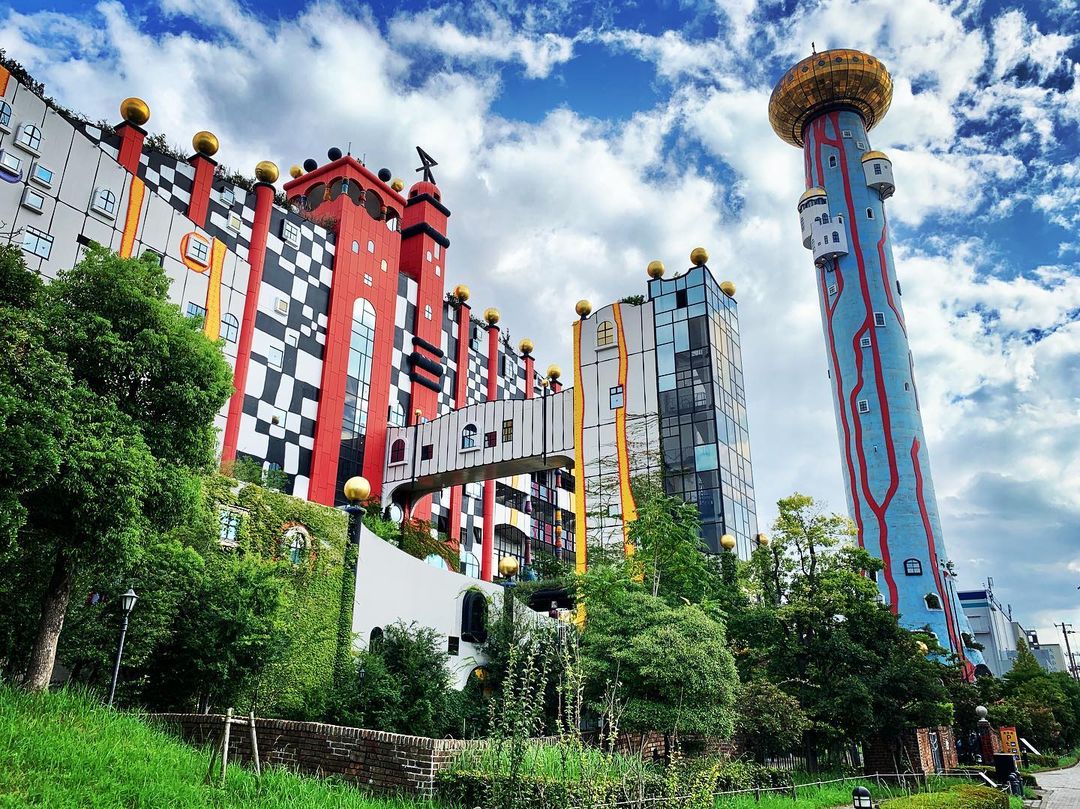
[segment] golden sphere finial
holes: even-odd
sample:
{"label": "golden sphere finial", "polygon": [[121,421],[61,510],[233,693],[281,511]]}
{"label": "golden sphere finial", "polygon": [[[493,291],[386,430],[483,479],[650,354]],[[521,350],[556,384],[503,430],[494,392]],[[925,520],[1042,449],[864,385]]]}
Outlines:
{"label": "golden sphere finial", "polygon": [[414,418],[417,422],[423,417],[423,412],[421,408],[415,408],[413,412]]}
{"label": "golden sphere finial", "polygon": [[272,184],[276,182],[279,176],[279,171],[276,164],[268,160],[264,160],[257,164],[255,170],[256,179],[261,182]]}
{"label": "golden sphere finial", "polygon": [[299,165],[295,164],[290,167],[289,172],[291,177],[295,179],[300,177],[304,174],[302,167]]}
{"label": "golden sphere finial", "polygon": [[524,337],[519,344],[519,348],[522,354],[526,356],[531,355],[534,349],[534,344],[532,340]]}
{"label": "golden sphere finial", "polygon": [[196,133],[192,139],[192,145],[196,153],[200,154],[207,157],[213,157],[217,152],[219,148],[219,139],[211,132],[204,130]]}
{"label": "golden sphere finial", "polygon": [[356,503],[367,499],[371,493],[371,486],[367,479],[361,476],[355,476],[348,479],[343,486],[343,492],[347,500],[353,503]]}
{"label": "golden sphere finial", "polygon": [[394,191],[400,193],[404,189],[405,185],[404,181],[400,178],[394,178],[391,183],[390,186]]}
{"label": "golden sphere finial", "polygon": [[665,267],[662,261],[658,260],[652,260],[647,267],[647,273],[650,278],[657,279],[661,278],[665,272]]}
{"label": "golden sphere finial", "polygon": [[702,247],[695,247],[690,254],[691,263],[695,266],[702,266],[706,264],[709,258],[708,252]]}
{"label": "golden sphere finial", "polygon": [[454,288],[453,295],[461,303],[467,302],[470,296],[470,291],[468,286],[464,284],[459,284]]}
{"label": "golden sphere finial", "polygon": [[868,131],[877,124],[889,110],[893,93],[893,82],[886,68],[873,56],[854,49],[832,49],[806,57],[785,73],[773,89],[769,104],[769,120],[778,137],[800,149],[804,143],[804,131],[807,124],[823,113],[840,108],[854,109],[861,115]]}
{"label": "golden sphere finial", "polygon": [[484,319],[490,326],[494,326],[500,321],[500,313],[495,307],[488,307],[483,314]]}
{"label": "golden sphere finial", "polygon": [[733,281],[728,280],[721,283],[720,286],[721,291],[729,298],[733,298],[736,293],[736,286]]}
{"label": "golden sphere finial", "polygon": [[736,540],[734,536],[730,534],[724,534],[721,538],[720,543],[723,549],[729,551],[733,550],[736,545]]}
{"label": "golden sphere finial", "polygon": [[758,545],[763,547],[768,545],[770,540],[766,533],[758,533],[755,538]]}
{"label": "golden sphere finial", "polygon": [[562,376],[561,368],[557,365],[553,364],[548,367],[546,375],[549,380],[554,381],[558,380]]}
{"label": "golden sphere finial", "polygon": [[150,117],[150,109],[147,103],[139,97],[130,97],[123,100],[120,105],[120,114],[123,120],[129,123],[140,127],[146,124]]}
{"label": "golden sphere finial", "polygon": [[543,388],[547,388],[551,385],[547,377],[541,379],[539,384]]}
{"label": "golden sphere finial", "polygon": [[510,578],[514,576],[518,573],[520,566],[517,558],[510,556],[504,556],[498,563],[499,574],[505,578]]}
{"label": "golden sphere finial", "polygon": [[575,306],[575,312],[582,318],[586,318],[591,314],[592,310],[591,304],[588,300],[582,299],[577,302]]}

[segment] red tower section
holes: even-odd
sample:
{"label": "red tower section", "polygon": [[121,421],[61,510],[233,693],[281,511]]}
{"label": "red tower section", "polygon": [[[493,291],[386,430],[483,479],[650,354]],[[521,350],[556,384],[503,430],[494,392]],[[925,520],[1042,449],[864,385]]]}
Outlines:
{"label": "red tower section", "polygon": [[[446,254],[449,242],[445,234],[450,211],[442,204],[440,191],[433,182],[418,182],[409,190],[403,217],[400,271],[416,281],[418,285],[413,345],[403,347],[403,352],[409,357],[408,368],[411,384],[409,415],[410,423],[437,415],[441,377],[445,364],[441,348]],[[378,459],[365,455],[365,476],[374,484],[373,474],[381,475],[383,460],[381,454]],[[431,512],[430,499],[425,498],[412,504],[411,514],[414,518],[428,520]],[[377,461],[379,469],[368,467]]]}
{"label": "red tower section", "polygon": [[338,477],[354,316],[358,299],[367,299],[375,313],[375,326],[368,382],[368,393],[364,426],[363,473],[376,493],[382,485],[399,266],[402,243],[397,226],[406,201],[352,156],[344,156],[297,178],[284,186],[285,192],[311,220],[335,232],[336,243],[312,462],[309,500],[332,506],[338,493]]}

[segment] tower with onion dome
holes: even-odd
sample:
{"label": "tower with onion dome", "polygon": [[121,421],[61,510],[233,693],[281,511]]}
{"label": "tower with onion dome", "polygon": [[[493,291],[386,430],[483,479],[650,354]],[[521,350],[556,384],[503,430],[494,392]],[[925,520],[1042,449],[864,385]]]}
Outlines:
{"label": "tower with onion dome", "polygon": [[857,50],[839,49],[812,54],[787,71],[774,88],[769,105],[770,124],[781,139],[803,150],[805,189],[797,203],[803,246],[812,252],[849,507],[858,530],[858,543],[885,562],[877,581],[887,603],[910,629],[928,627],[944,646],[963,656],[968,672],[983,661],[978,651],[965,647],[973,638],[959,603],[942,536],[902,304],[902,288],[894,265],[884,202],[894,193],[893,167],[886,154],[872,149],[868,133],[888,112],[894,90],[889,72],[877,58]]}

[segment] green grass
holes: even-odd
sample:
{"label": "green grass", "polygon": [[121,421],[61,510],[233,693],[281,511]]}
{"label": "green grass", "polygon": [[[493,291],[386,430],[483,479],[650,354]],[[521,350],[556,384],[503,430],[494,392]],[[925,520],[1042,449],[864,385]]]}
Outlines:
{"label": "green grass", "polygon": [[829,775],[817,775],[795,772],[793,776],[796,784],[797,800],[793,801],[789,792],[764,793],[760,801],[756,801],[752,795],[718,796],[716,806],[725,809],[833,809],[840,806],[846,809],[852,805],[852,792],[855,787],[862,786],[869,789],[876,802],[903,796],[919,791],[938,791],[947,789],[954,784],[967,782],[951,778],[931,777],[928,782],[913,778],[908,782],[908,790],[899,785],[882,782],[879,786],[874,780],[853,776],[837,783],[804,786],[800,785],[817,780],[831,780]]}
{"label": "green grass", "polygon": [[281,809],[418,809],[420,802],[371,799],[348,785],[299,776],[280,770],[268,771],[260,781],[247,769],[230,766],[225,787],[203,785],[209,758],[207,753],[190,747],[132,715],[110,711],[83,694],[61,691],[45,695],[32,695],[0,686],[0,808],[45,807],[49,809],[180,808],[195,807]]}
{"label": "green grass", "polygon": [[1058,756],[1057,764],[1050,766],[1032,764],[1024,770],[1030,773],[1036,773],[1042,771],[1071,767],[1080,762],[1080,749],[1074,749],[1068,753]]}

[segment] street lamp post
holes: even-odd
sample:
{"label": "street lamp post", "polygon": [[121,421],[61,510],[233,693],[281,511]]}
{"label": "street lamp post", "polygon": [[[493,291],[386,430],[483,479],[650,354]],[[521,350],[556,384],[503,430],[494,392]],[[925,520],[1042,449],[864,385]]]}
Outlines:
{"label": "street lamp post", "polygon": [[339,611],[338,645],[334,671],[334,684],[340,686],[344,681],[351,653],[353,606],[355,591],[358,550],[364,512],[363,502],[371,496],[371,487],[368,481],[359,475],[348,479],[343,486],[343,492],[348,502],[343,509],[348,515],[347,541],[343,556],[342,586]]}
{"label": "street lamp post", "polygon": [[113,706],[118,681],[119,673],[130,615],[138,599],[137,594],[130,588],[120,597],[121,613],[121,626],[117,651],[111,683],[109,698],[107,703],[109,707]]}
{"label": "street lamp post", "polygon": [[513,641],[513,621],[514,617],[512,597],[512,590],[516,583],[514,579],[519,570],[519,563],[516,557],[508,555],[499,560],[498,567],[499,573],[505,579],[502,583],[504,588],[504,616],[508,629],[510,640]]}

